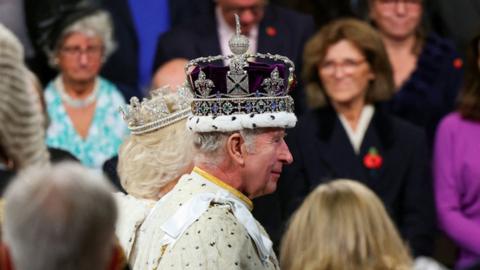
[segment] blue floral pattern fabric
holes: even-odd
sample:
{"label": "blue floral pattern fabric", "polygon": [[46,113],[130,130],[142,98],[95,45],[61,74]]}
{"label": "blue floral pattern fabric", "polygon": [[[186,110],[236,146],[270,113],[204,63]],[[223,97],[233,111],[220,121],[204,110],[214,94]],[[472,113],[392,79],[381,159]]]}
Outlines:
{"label": "blue floral pattern fabric", "polygon": [[98,85],[97,102],[91,125],[86,138],[82,138],[75,129],[71,120],[67,114],[60,95],[53,82],[48,83],[45,93],[45,99],[49,116],[51,121],[46,136],[46,144],[51,147],[59,148],[68,151],[77,157],[85,166],[96,169],[100,169],[104,161],[117,154],[120,145],[125,137],[128,133],[128,129],[119,112],[118,108],[125,105],[125,101],[117,88],[111,82],[99,77]]}

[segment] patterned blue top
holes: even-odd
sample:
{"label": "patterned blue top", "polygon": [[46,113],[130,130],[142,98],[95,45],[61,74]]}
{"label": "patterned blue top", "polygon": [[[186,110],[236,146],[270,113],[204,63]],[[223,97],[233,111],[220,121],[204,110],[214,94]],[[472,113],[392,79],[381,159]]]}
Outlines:
{"label": "patterned blue top", "polygon": [[68,151],[74,155],[80,160],[82,164],[91,168],[100,169],[104,161],[117,154],[120,145],[128,132],[126,124],[123,120],[118,110],[119,107],[125,105],[125,101],[117,88],[110,82],[102,78],[99,78],[96,109],[86,139],[84,139],[77,133],[64,107],[59,93],[53,81],[48,84],[45,93],[45,98],[47,109],[51,122],[46,134],[46,144],[51,147],[59,148]]}

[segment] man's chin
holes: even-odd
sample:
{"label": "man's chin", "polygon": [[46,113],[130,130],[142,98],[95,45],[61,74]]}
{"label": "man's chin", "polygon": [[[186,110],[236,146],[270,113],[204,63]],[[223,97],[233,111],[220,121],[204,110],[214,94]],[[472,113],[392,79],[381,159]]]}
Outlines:
{"label": "man's chin", "polygon": [[267,186],[265,190],[265,194],[270,194],[275,192],[277,188],[278,178],[274,179],[272,179]]}

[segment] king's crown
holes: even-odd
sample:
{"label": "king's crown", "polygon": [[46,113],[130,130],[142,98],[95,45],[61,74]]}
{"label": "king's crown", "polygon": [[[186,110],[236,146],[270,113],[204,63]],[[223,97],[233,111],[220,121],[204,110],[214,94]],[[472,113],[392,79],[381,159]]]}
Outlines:
{"label": "king's crown", "polygon": [[[248,53],[249,42],[247,37],[241,34],[239,19],[236,14],[236,34],[230,39],[229,44],[232,55],[223,55],[203,57],[191,60],[185,67],[190,86],[194,95],[192,109],[193,115],[211,115],[216,116],[249,113],[280,112],[293,112],[293,99],[287,95],[295,83],[294,73],[295,69],[292,61],[286,57],[276,54]],[[217,61],[228,61],[228,66],[212,65]],[[276,64],[259,63],[263,59]],[[249,62],[248,59],[254,59],[258,62]]]}

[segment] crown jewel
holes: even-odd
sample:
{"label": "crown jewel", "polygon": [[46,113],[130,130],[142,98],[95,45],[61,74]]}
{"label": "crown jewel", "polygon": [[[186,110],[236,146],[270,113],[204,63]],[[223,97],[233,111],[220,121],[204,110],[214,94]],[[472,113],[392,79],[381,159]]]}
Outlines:
{"label": "crown jewel", "polygon": [[243,35],[241,35],[241,28],[238,15],[236,14],[235,13],[236,29],[236,33],[229,41],[229,47],[232,53],[236,55],[241,55],[246,53],[249,47],[249,41],[247,37]]}
{"label": "crown jewel", "polygon": [[178,87],[176,93],[171,90],[168,86],[157,89],[151,91],[151,98],[145,98],[140,102],[137,97],[132,97],[130,100],[130,104],[120,108],[123,118],[126,122],[132,134],[137,135],[151,132],[184,119],[191,113],[190,104],[191,104],[192,96],[188,87],[185,85]]}
{"label": "crown jewel", "polygon": [[[191,60],[185,67],[187,78],[193,93],[192,111],[193,117],[189,119],[188,124],[190,129],[201,132],[216,131],[230,131],[245,128],[268,127],[292,127],[297,120],[293,113],[294,101],[288,94],[295,83],[294,73],[295,69],[292,61],[286,57],[277,54],[263,53],[252,54],[248,52],[249,44],[248,38],[242,34],[238,15],[235,14],[236,24],[236,33],[229,41],[229,47],[233,54],[202,57]],[[258,118],[267,117],[270,121],[264,121],[260,123],[253,119],[257,114]],[[212,64],[219,61],[228,61],[228,66]],[[275,64],[260,63],[259,60],[273,62]],[[249,62],[248,59],[256,59],[257,62]],[[231,120],[226,122],[227,117]]]}

